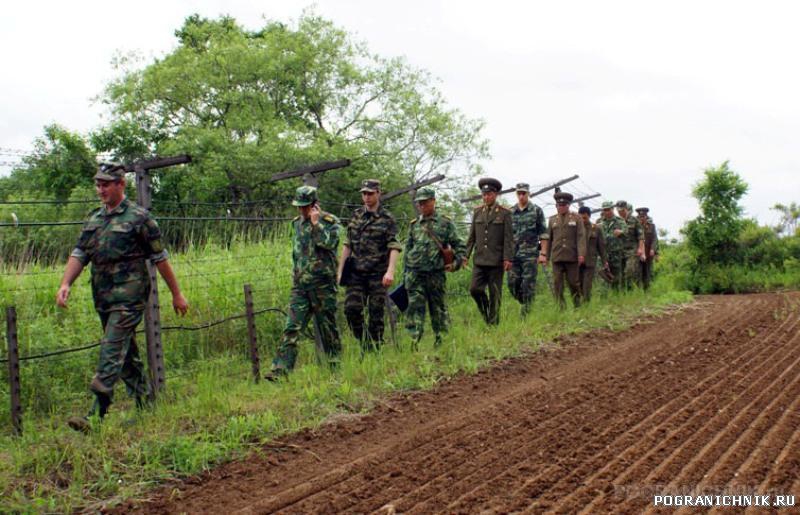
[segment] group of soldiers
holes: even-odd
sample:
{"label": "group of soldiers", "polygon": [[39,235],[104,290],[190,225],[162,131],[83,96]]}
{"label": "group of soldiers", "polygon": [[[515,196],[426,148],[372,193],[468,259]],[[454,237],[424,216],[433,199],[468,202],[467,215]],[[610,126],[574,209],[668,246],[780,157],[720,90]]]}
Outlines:
{"label": "group of soldiers", "polygon": [[[631,206],[624,201],[604,202],[600,222],[592,224],[587,206],[571,212],[572,194],[558,191],[554,197],[558,213],[546,220],[542,209],[531,202],[529,184],[516,184],[517,203],[510,210],[496,201],[502,186],[496,179],[485,178],[478,181],[483,203],[474,210],[466,243],[459,235],[454,221],[436,211],[436,190],[429,185],[416,190],[414,200],[419,214],[411,221],[404,246],[399,242],[397,220],[380,204],[381,184],[372,178],[361,182],[362,203],[344,227],[337,217],[320,209],[317,188],[308,185],[297,188],[292,202],[299,214],[292,221],[293,284],[290,295],[288,315],[279,346],[266,379],[274,381],[288,374],[296,364],[299,336],[312,320],[320,343],[331,367],[337,367],[342,346],[336,321],[337,285],[346,287],[344,312],[350,329],[365,353],[377,349],[383,343],[385,306],[395,279],[398,257],[403,253],[403,275],[399,286],[390,294],[406,305],[406,328],[416,349],[423,335],[426,308],[430,315],[435,347],[441,345],[450,324],[445,299],[446,273],[468,267],[472,257],[470,293],[487,325],[499,325],[503,275],[507,272],[509,292],[521,305],[522,316],[529,314],[535,296],[538,267],[551,265],[553,272],[552,290],[561,307],[565,307],[564,282],[569,286],[575,306],[590,298],[596,268],[617,289],[650,286],[653,260],[658,256],[658,239],[647,208],[637,208],[638,217],[631,216]],[[55,302],[66,309],[71,287],[85,266],[91,263],[93,300],[104,330],[96,373],[89,386],[96,400],[86,417],[72,417],[67,423],[76,430],[88,431],[90,416],[104,417],[112,402],[114,384],[121,378],[139,408],[146,405],[151,395],[135,339],[136,327],[142,319],[150,288],[148,261],[158,270],[172,293],[174,311],[183,316],[189,309],[161,242],[161,232],[149,212],[125,198],[125,170],[121,165],[101,165],[93,179],[103,206],[90,213],[68,262]],[[339,259],[340,239],[344,249]]]}

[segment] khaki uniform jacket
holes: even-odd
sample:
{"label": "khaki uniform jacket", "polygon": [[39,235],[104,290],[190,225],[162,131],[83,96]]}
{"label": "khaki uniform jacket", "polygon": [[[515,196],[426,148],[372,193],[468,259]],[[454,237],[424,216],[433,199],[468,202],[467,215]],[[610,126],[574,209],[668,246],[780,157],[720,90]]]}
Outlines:
{"label": "khaki uniform jacket", "polygon": [[587,256],[587,242],[586,229],[582,220],[578,214],[571,212],[564,215],[557,214],[549,218],[548,225],[548,232],[550,243],[548,251],[548,257],[551,262],[577,262],[580,256]]}
{"label": "khaki uniform jacket", "polygon": [[605,239],[601,227],[596,224],[589,223],[585,225],[587,237],[587,252],[585,262],[585,266],[588,268],[594,268],[597,263],[597,258],[600,257],[602,263],[608,262],[607,256]]}
{"label": "khaki uniform jacket", "polygon": [[467,243],[467,258],[471,255],[474,249],[474,264],[480,266],[502,266],[503,261],[511,261],[514,256],[513,220],[510,210],[496,203],[490,208],[484,205],[474,210],[473,218]]}
{"label": "khaki uniform jacket", "polygon": [[644,221],[640,218],[640,222],[642,226],[644,234],[645,256],[647,256],[648,260],[651,260],[650,253],[651,249],[655,251],[655,255],[659,253],[658,238],[656,227],[650,218]]}

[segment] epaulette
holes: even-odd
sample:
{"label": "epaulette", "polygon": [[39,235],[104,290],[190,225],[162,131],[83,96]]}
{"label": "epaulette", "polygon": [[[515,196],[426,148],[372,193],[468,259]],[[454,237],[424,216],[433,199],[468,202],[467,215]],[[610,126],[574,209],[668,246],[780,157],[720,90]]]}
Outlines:
{"label": "epaulette", "polygon": [[410,224],[413,224],[417,222],[418,220],[418,218],[414,218],[414,219],[410,221]]}
{"label": "epaulette", "polygon": [[301,218],[300,217],[299,215],[295,217],[292,220],[292,222],[296,221]]}
{"label": "epaulette", "polygon": [[448,221],[452,221],[452,219],[446,215],[441,215],[441,219],[442,218]]}
{"label": "epaulette", "polygon": [[326,221],[330,223],[336,223],[337,221],[336,217],[328,213],[325,213],[322,218]]}
{"label": "epaulette", "polygon": [[499,210],[507,211],[511,211],[506,206],[500,205],[498,204],[497,206]]}

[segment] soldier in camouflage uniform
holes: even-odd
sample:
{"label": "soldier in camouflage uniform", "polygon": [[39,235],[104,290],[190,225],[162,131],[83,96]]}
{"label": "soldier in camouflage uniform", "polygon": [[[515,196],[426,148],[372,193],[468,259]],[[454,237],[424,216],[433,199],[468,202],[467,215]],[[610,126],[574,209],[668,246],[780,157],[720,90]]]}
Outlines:
{"label": "soldier in camouflage uniform", "polygon": [[528,314],[535,295],[538,266],[538,257],[540,250],[540,240],[546,240],[549,236],[545,219],[542,209],[529,201],[529,185],[525,183],[520,183],[515,186],[518,202],[512,209],[512,220],[514,239],[514,256],[512,262],[512,267],[508,275],[508,287],[513,297],[522,305],[521,312],[523,316]]}
{"label": "soldier in camouflage uniform", "polygon": [[586,206],[581,206],[578,212],[585,226],[587,241],[587,250],[586,259],[584,265],[580,267],[580,278],[582,297],[584,302],[590,301],[598,258],[600,259],[602,268],[608,270],[609,266],[606,249],[605,239],[601,227],[590,222],[591,209]]}
{"label": "soldier in camouflage uniform", "polygon": [[289,310],[281,341],[272,363],[272,370],[264,378],[274,381],[287,374],[294,368],[298,352],[297,345],[299,336],[313,316],[319,332],[323,350],[334,367],[342,350],[336,321],[336,292],[337,256],[341,226],[335,215],[319,210],[317,189],[311,186],[302,186],[297,189],[292,204],[297,207],[300,215],[292,221],[293,236],[292,241],[293,285],[290,295]]}
{"label": "soldier in camouflage uniform", "polygon": [[[426,185],[418,190],[414,200],[418,203],[420,215],[411,222],[404,255],[404,284],[408,294],[407,322],[406,327],[416,348],[423,334],[426,303],[431,317],[431,324],[435,337],[435,346],[442,344],[442,334],[447,332],[450,323],[445,303],[446,271],[455,271],[460,267],[466,255],[465,245],[457,234],[455,225],[448,217],[435,213],[435,189]],[[439,245],[453,249],[454,261],[446,267]]]}
{"label": "soldier in camouflage uniform", "polygon": [[628,290],[640,283],[639,265],[639,261],[644,259],[644,234],[643,229],[639,221],[631,212],[631,205],[626,202],[621,200],[616,203],[617,211],[619,215],[626,223],[626,232],[623,238],[624,258],[624,275],[623,284]]}
{"label": "soldier in camouflage uniform", "polygon": [[625,259],[625,252],[623,240],[627,230],[627,226],[624,220],[614,214],[614,203],[610,201],[605,201],[602,205],[602,214],[598,225],[602,231],[606,246],[609,268],[612,278],[612,288],[616,290],[621,289],[624,281]]}
{"label": "soldier in camouflage uniform", "polygon": [[648,216],[649,208],[645,207],[639,207],[636,210],[640,224],[642,225],[644,234],[644,255],[646,259],[640,262],[640,270],[641,284],[645,291],[649,289],[652,279],[653,265],[654,261],[658,255],[659,245],[657,231],[652,219]]}
{"label": "soldier in camouflage uniform", "polygon": [[[474,252],[472,276],[470,292],[485,322],[490,325],[499,325],[503,272],[511,269],[514,249],[513,223],[510,210],[496,202],[497,194],[503,187],[498,180],[491,178],[481,178],[478,184],[482,192],[483,204],[474,210],[470,231],[466,247],[466,260]],[[488,287],[488,297],[486,292]]]}
{"label": "soldier in camouflage uniform", "polygon": [[[341,278],[346,259],[351,256],[354,265],[352,274],[346,289],[345,312],[348,323],[354,335],[361,343],[363,351],[378,348],[383,341],[386,290],[393,282],[397,258],[402,247],[397,240],[398,229],[394,217],[381,206],[380,199],[380,181],[369,179],[362,182],[361,194],[364,206],[355,211],[346,229],[343,250],[339,266],[339,277]],[[368,305],[369,317],[368,334],[364,333],[364,305]]]}
{"label": "soldier in camouflage uniform", "polygon": [[89,428],[88,417],[97,414],[102,420],[113,400],[113,388],[118,379],[122,379],[130,395],[135,397],[137,407],[142,408],[148,396],[149,384],[139,355],[134,332],[141,319],[150,293],[150,280],[146,263],[149,259],[158,269],[171,291],[175,311],[183,316],[188,310],[188,304],[182,294],[161,242],[161,234],[158,226],[147,211],[125,198],[125,171],[122,165],[102,164],[94,177],[96,190],[103,206],[93,211],[84,225],[76,246],[69,258],[56,298],[57,305],[66,309],[71,286],[87,264],[91,263],[91,281],[94,303],[104,331],[100,346],[100,355],[96,373],[89,386],[96,398],[87,417],[71,417],[68,422],[71,428],[86,432]]}

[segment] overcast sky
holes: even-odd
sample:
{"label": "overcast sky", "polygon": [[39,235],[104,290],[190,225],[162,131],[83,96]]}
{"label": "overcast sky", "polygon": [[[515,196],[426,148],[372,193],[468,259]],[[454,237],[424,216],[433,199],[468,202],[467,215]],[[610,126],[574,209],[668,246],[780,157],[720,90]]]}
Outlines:
{"label": "overcast sky", "polygon": [[[751,186],[744,203],[748,214],[772,225],[779,217],[769,209],[774,203],[800,200],[800,68],[798,64],[800,3],[788,1],[626,1],[546,2],[408,0],[401,2],[334,0],[316,2],[316,11],[363,39],[373,51],[386,56],[405,56],[411,64],[431,71],[449,102],[470,116],[486,119],[492,157],[485,168],[507,186],[522,180],[538,185],[577,173],[582,179],[571,186],[576,193],[600,191],[604,197],[649,206],[655,222],[675,235],[684,221],[698,214],[689,190],[704,168],[728,160]],[[103,123],[103,109],[91,101],[113,75],[109,62],[117,52],[139,51],[150,59],[175,48],[174,32],[192,12],[211,17],[227,13],[249,28],[261,27],[264,18],[294,20],[310,2],[228,0],[224,1],[48,2],[32,1],[6,3],[0,23],[3,79],[0,83],[0,149],[28,149],[46,124],[56,122],[83,133]],[[0,154],[0,162],[14,159]]]}

